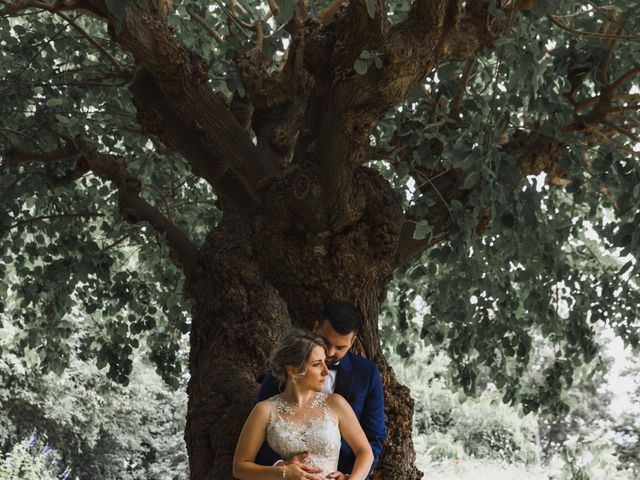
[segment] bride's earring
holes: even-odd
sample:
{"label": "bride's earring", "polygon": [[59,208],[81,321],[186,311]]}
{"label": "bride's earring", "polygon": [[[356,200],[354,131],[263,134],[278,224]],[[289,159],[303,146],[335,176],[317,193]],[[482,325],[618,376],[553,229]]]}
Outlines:
{"label": "bride's earring", "polygon": [[296,382],[296,377],[292,376],[291,379],[291,383],[295,384]]}

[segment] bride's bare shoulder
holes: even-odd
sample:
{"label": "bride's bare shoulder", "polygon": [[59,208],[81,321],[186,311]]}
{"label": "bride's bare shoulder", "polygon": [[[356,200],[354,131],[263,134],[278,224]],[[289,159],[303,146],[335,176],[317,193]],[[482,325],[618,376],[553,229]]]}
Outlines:
{"label": "bride's bare shoulder", "polygon": [[345,398],[341,395],[336,393],[332,393],[327,396],[327,402],[331,407],[335,409],[340,410],[346,407],[350,407],[348,403]]}
{"label": "bride's bare shoulder", "polygon": [[261,417],[268,417],[275,408],[273,399],[267,399],[257,403],[254,407],[253,413]]}

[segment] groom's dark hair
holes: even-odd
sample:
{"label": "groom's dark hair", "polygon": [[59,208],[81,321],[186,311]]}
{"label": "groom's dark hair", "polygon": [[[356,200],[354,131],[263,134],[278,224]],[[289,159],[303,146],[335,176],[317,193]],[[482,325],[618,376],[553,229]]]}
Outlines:
{"label": "groom's dark hair", "polygon": [[359,309],[354,305],[342,300],[330,300],[324,305],[323,318],[322,322],[328,319],[335,331],[342,335],[346,335],[350,333],[357,334],[363,321],[362,315]]}

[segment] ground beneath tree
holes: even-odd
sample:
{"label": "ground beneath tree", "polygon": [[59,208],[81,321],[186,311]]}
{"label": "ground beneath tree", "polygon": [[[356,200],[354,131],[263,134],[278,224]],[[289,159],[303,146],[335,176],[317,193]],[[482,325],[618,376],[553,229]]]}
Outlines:
{"label": "ground beneath tree", "polygon": [[423,480],[548,480],[559,478],[557,472],[553,472],[549,469],[538,466],[527,466],[506,464],[498,461],[494,462],[483,460],[463,460],[457,459],[435,465],[422,464],[419,457],[416,462],[417,466],[425,473]]}

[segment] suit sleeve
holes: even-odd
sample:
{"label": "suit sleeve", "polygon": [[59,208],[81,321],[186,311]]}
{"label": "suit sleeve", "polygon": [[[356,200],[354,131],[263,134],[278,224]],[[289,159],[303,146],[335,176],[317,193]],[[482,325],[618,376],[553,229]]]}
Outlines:
{"label": "suit sleeve", "polygon": [[379,369],[375,365],[371,377],[371,381],[363,409],[360,421],[362,427],[370,443],[374,458],[372,469],[376,467],[382,448],[383,442],[387,432],[386,431],[384,413],[384,402],[382,384]]}
{"label": "suit sleeve", "polygon": [[[257,397],[256,403],[267,399],[279,393],[279,388],[277,380],[269,373],[267,373],[263,380],[259,391]],[[265,441],[256,456],[255,461],[258,465],[271,466],[281,459],[269,446],[266,441]]]}

